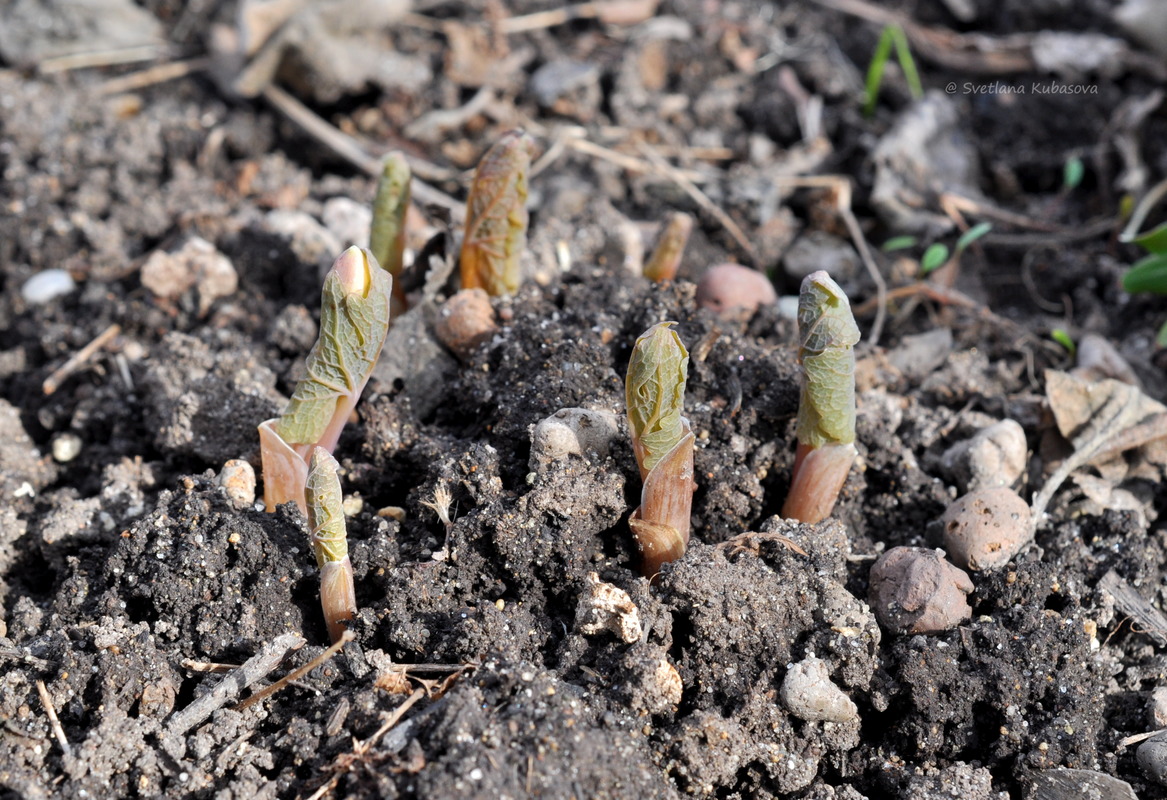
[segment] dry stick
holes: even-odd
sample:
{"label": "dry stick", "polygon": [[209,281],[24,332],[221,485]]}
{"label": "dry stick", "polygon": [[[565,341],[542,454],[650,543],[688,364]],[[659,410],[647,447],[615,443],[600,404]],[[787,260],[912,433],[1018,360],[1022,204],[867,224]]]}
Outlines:
{"label": "dry stick", "polygon": [[[662,171],[659,167],[644,160],[603,146],[587,139],[575,129],[567,133],[567,144],[577,151],[608,161],[630,172],[638,174],[658,174]],[[682,170],[672,167],[676,174],[685,180],[694,184],[705,181],[705,176],[693,171]]]}
{"label": "dry stick", "polygon": [[163,63],[132,73],[105,81],[97,90],[100,95],[108,95],[137,90],[180,78],[205,69],[211,64],[210,59],[205,56],[191,59]]}
{"label": "dry stick", "polygon": [[120,326],[115,323],[110,325],[89,343],[79,350],[62,365],[47,377],[42,385],[42,390],[45,395],[52,395],[67,378],[81,366],[106,344],[120,333]]}
{"label": "dry stick", "polygon": [[640,150],[648,161],[664,175],[672,180],[695,202],[714,217],[736,241],[743,250],[756,264],[759,260],[758,254],[752,244],[741,229],[724,210],[717,206],[678,169],[672,165],[645,143],[640,143]]}
{"label": "dry stick", "polygon": [[301,648],[306,641],[297,633],[289,633],[278,636],[236,670],[225,677],[210,691],[170,717],[167,727],[168,735],[179,736],[208,718],[213,712],[227,703],[243,690],[275,669],[290,651]]}
{"label": "dry stick", "polygon": [[43,681],[38,679],[36,682],[36,687],[41,701],[46,711],[53,732],[60,745],[65,757],[69,759],[72,755],[71,747],[66,737],[58,718],[50,697]]}
{"label": "dry stick", "polygon": [[[316,140],[333,150],[338,155],[369,175],[378,176],[381,170],[381,161],[369,154],[351,137],[334,127],[290,94],[273,85],[269,85],[261,92],[264,98]],[[453,221],[460,222],[464,220],[465,204],[414,177],[411,188],[414,198],[423,202],[441,206],[448,210]]]}
{"label": "dry stick", "polygon": [[303,666],[295,670],[277,681],[270,686],[258,692],[235,706],[234,710],[241,711],[267,698],[291,683],[298,680],[331,658],[347,644],[356,638],[354,633],[350,630],[345,630],[340,639],[316,657]]}
{"label": "dry stick", "polygon": [[1151,738],[1163,733],[1167,733],[1167,728],[1132,735],[1120,740],[1117,746],[1120,748],[1124,748]]}
{"label": "dry stick", "polygon": [[380,738],[391,729],[410,708],[427,693],[423,689],[417,689],[399,706],[393,712],[382,726],[366,740],[354,743],[351,753],[342,754],[334,761],[333,774],[328,781],[306,800],[319,800],[335,787],[343,771],[340,761],[342,757],[361,757],[368,753]]}
{"label": "dry stick", "polygon": [[237,668],[241,665],[216,662],[204,662],[188,658],[181,661],[179,665],[185,669],[197,672],[222,673],[230,671]]}
{"label": "dry stick", "polygon": [[49,74],[93,67],[98,67],[147,61],[157,58],[164,51],[160,46],[152,45],[140,46],[70,54],[48,59],[40,63],[37,67],[38,74]]}

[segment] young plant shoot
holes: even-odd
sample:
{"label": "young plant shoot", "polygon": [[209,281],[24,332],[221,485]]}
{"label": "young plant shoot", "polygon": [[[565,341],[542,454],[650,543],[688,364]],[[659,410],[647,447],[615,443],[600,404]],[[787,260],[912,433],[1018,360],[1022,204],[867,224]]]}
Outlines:
{"label": "young plant shoot", "polygon": [[306,515],[305,486],[310,455],[316,446],[331,453],[379,357],[388,328],[393,277],[380,268],[369,252],[352,246],[337,259],[323,282],[320,333],[307,359],[307,372],[280,417],[265,421],[259,426],[265,505],[270,513],[280,504],[293,500]]}
{"label": "young plant shoot", "polygon": [[309,462],[305,491],[311,541],[320,571],[320,593],[322,609],[331,641],[335,644],[345,632],[346,624],[357,613],[352,567],[348,554],[346,525],[339,474],[339,466],[335,458],[322,447],[314,447]]}
{"label": "young plant shoot", "polygon": [[534,143],[530,136],[518,129],[507,133],[484,155],[477,168],[468,197],[465,230],[460,258],[462,289],[482,288],[492,296],[513,294],[521,281],[521,257],[526,244],[528,176]]}
{"label": "young plant shoot", "polygon": [[693,217],[683,212],[677,212],[672,215],[660,236],[653,252],[643,269],[643,276],[654,282],[662,282],[675,279],[683,254],[694,224]]}
{"label": "young plant shoot", "polygon": [[641,504],[628,522],[643,557],[642,571],[648,578],[658,573],[662,565],[680,558],[685,552],[689,536],[692,497],[694,490],[694,435],[682,414],[688,362],[688,353],[672,326],[675,322],[664,322],[651,327],[636,342],[629,365],[626,382],[626,402],[633,447],[643,483]]}
{"label": "young plant shoot", "polygon": [[790,491],[781,516],[815,524],[829,516],[856,456],[855,440],[855,360],[853,347],[861,338],[846,295],[824,270],[806,276],[801,286],[798,311],[798,323],[800,343],[801,389],[797,428],[798,444]]}
{"label": "young plant shoot", "polygon": [[[406,219],[411,197],[411,170],[404,156],[398,152],[393,152],[384,158],[373,205],[373,213],[370,232],[369,248],[376,261],[396,279],[403,269]],[[405,296],[399,281],[395,281],[393,288],[393,316],[406,310]]]}

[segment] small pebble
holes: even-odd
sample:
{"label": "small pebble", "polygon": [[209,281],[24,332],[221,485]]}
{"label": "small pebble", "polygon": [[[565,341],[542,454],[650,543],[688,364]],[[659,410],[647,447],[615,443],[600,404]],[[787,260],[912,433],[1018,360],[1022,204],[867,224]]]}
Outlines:
{"label": "small pebble", "polygon": [[1160,734],[1141,743],[1137,749],[1136,754],[1137,761],[1147,776],[1160,784],[1167,785],[1167,734]]}
{"label": "small pebble", "polygon": [[1020,478],[1026,467],[1028,448],[1025,433],[1020,424],[1010,419],[1005,419],[981,430],[968,440],[956,444],[942,455],[941,466],[950,475],[961,491],[966,493],[982,489],[1011,486]]}
{"label": "small pebble", "polygon": [[227,460],[217,478],[217,483],[224,491],[228,499],[236,509],[248,508],[255,503],[256,495],[256,475],[250,463],[239,459]]}
{"label": "small pebble", "polygon": [[683,695],[683,683],[678,671],[666,658],[662,658],[655,673],[656,687],[660,698],[665,701],[668,705],[675,706],[681,702]]}
{"label": "small pebble", "polygon": [[881,625],[892,633],[922,634],[946,631],[971,618],[971,609],[966,596],[975,589],[968,575],[944,559],[939,551],[912,547],[895,547],[883,554],[872,567],[869,577],[869,602]]}
{"label": "small pebble", "polygon": [[785,706],[796,716],[807,721],[845,722],[855,719],[858,713],[855,703],[837,686],[831,681],[829,670],[825,662],[815,657],[808,657],[788,669],[780,690],[780,698]]}
{"label": "small pebble", "polygon": [[575,408],[566,408],[558,411],[535,426],[531,436],[532,445],[529,466],[532,471],[537,471],[538,467],[559,463],[570,455],[586,456],[590,451],[603,458],[609,454],[611,442],[618,436],[619,430],[616,416],[612,412]]}
{"label": "small pebble", "polygon": [[785,252],[782,261],[785,274],[794,282],[801,282],[803,278],[819,270],[826,269],[834,280],[840,283],[846,283],[852,280],[859,270],[860,262],[858,255],[853,247],[848,241],[824,231],[815,230],[798,237]]}
{"label": "small pebble", "polygon": [[706,270],[697,285],[696,298],[698,306],[712,310],[722,317],[733,317],[753,314],[760,306],[777,302],[777,295],[773,286],[767,277],[759,271],[736,264],[728,263],[713,266]]}
{"label": "small pebble", "polygon": [[153,251],[139,272],[142,285],[158,298],[176,299],[192,288],[197,289],[199,314],[206,314],[215,300],[234,293],[238,287],[238,276],[230,260],[207,241],[198,237],[191,237],[175,252]]}
{"label": "small pebble", "polygon": [[1167,728],[1167,686],[1155,687],[1148,700],[1147,708],[1148,722],[1149,726],[1154,729],[1160,729]]}
{"label": "small pebble", "polygon": [[54,459],[60,463],[66,463],[71,461],[77,457],[81,452],[82,444],[80,437],[72,433],[63,433],[53,438],[52,443],[52,454]]}
{"label": "small pebble", "polygon": [[611,584],[600,581],[597,573],[591,571],[587,576],[588,583],[580,597],[575,616],[575,625],[583,635],[593,636],[609,630],[621,641],[629,644],[641,639],[642,631],[638,609],[626,591]]}
{"label": "small pebble", "polygon": [[974,491],[959,498],[948,507],[941,519],[944,531],[944,546],[953,562],[958,566],[972,570],[991,569],[1005,565],[1032,540],[1030,507],[1017,493],[1005,486]]}
{"label": "small pebble", "polygon": [[70,273],[62,269],[49,269],[40,272],[30,278],[22,285],[21,294],[24,300],[31,305],[39,305],[44,304],[58,297],[71,293],[76,288],[76,284]]}
{"label": "small pebble", "polygon": [[436,338],[462,360],[468,360],[479,345],[493,336],[497,330],[494,318],[494,312],[489,296],[483,289],[462,289],[444,303],[439,312],[434,328]]}
{"label": "small pebble", "polygon": [[342,503],[342,508],[346,517],[356,517],[363,509],[363,500],[361,496],[353,494],[344,497]]}

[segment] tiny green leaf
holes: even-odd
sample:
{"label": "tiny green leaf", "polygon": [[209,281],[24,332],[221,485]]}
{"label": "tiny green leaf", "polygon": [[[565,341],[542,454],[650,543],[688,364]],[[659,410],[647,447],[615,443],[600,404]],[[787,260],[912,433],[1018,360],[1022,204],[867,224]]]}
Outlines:
{"label": "tiny green leaf", "polygon": [[867,71],[865,85],[865,100],[863,114],[869,118],[874,112],[887,61],[890,57],[894,43],[894,37],[890,26],[884,28],[878,41]]}
{"label": "tiny green leaf", "polygon": [[1084,178],[1085,170],[1084,164],[1081,158],[1075,155],[1068,158],[1064,164],[1063,175],[1063,186],[1066,191],[1071,191],[1079,186]]}
{"label": "tiny green leaf", "polygon": [[898,25],[891,25],[890,29],[896,52],[897,58],[912,98],[917,100],[923,97],[923,88],[915,62],[912,56],[909,43],[904,29]]}
{"label": "tiny green leaf", "polygon": [[683,416],[684,395],[687,377],[688,353],[676,332],[671,328],[676,322],[662,322],[652,327],[637,339],[629,364],[626,382],[626,404],[634,448],[643,478],[684,436],[687,431]]}
{"label": "tiny green leaf", "polygon": [[326,277],[322,293],[321,319],[319,336],[307,358],[306,373],[275,426],[275,432],[290,445],[320,445],[331,452],[379,357],[388,328],[392,279],[365,250],[352,246],[340,256]]}
{"label": "tiny green leaf", "polygon": [[521,276],[520,260],[526,244],[528,179],[533,141],[526,133],[517,130],[506,133],[483,157],[478,166],[468,197],[465,229],[460,259],[462,289],[481,288],[493,296],[512,294],[518,289]]}
{"label": "tiny green leaf", "polygon": [[411,195],[411,169],[402,153],[392,152],[384,159],[373,205],[373,214],[370,232],[370,250],[380,265],[392,275],[399,276],[403,267],[403,257],[405,242],[405,222]]}
{"label": "tiny green leaf", "polygon": [[1160,348],[1167,348],[1167,321],[1159,329],[1156,338],[1156,345]]}
{"label": "tiny green leaf", "polygon": [[935,243],[927,248],[921,260],[921,273],[926,274],[938,268],[947,262],[949,257],[949,250],[947,246],[941,243]]}
{"label": "tiny green leaf", "polygon": [[1065,330],[1061,328],[1051,330],[1050,337],[1064,348],[1073,357],[1076,353],[1076,345],[1069,333]]}
{"label": "tiny green leaf", "polygon": [[1129,293],[1149,292],[1161,294],[1167,294],[1167,254],[1153,254],[1145,257],[1139,261],[1124,274],[1122,280],[1122,288]]}
{"label": "tiny green leaf", "polygon": [[972,244],[989,233],[992,229],[992,224],[984,221],[973,226],[963,233],[956,242],[955,249],[958,255],[968,248]]}
{"label": "tiny green leaf", "polygon": [[861,338],[844,291],[823,271],[818,271],[804,278],[799,297],[798,324],[800,341],[799,358],[802,368],[802,388],[798,416],[797,433],[799,444],[817,448],[829,443],[848,444],[855,440],[855,365],[854,346]]}
{"label": "tiny green leaf", "polygon": [[1162,254],[1167,253],[1167,223],[1163,223],[1146,233],[1140,235],[1133,242],[1141,247],[1149,253],[1154,254]]}
{"label": "tiny green leaf", "polygon": [[889,239],[881,245],[881,250],[886,253],[910,248],[915,246],[918,241],[917,237],[909,235],[901,235]]}
{"label": "tiny green leaf", "polygon": [[346,525],[343,509],[343,498],[339,476],[339,465],[335,458],[323,448],[315,447],[312,452],[305,489],[310,535],[318,566],[322,567],[328,562],[338,562],[348,556]]}

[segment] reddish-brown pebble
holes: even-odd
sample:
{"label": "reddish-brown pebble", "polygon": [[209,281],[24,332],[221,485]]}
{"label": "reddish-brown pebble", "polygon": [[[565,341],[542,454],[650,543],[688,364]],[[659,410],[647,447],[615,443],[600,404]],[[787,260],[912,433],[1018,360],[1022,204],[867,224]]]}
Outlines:
{"label": "reddish-brown pebble", "polygon": [[1030,507],[1018,494],[1005,486],[974,491],[961,497],[950,505],[943,515],[944,546],[953,562],[957,565],[974,571],[999,567],[1009,562],[1032,539]]}
{"label": "reddish-brown pebble", "polygon": [[740,314],[751,314],[763,305],[777,303],[777,295],[768,278],[759,271],[736,264],[727,263],[713,266],[706,270],[697,285],[696,294],[697,305],[710,309],[722,316],[736,316]]}
{"label": "reddish-brown pebble", "polygon": [[485,290],[475,288],[462,290],[453,295],[441,308],[434,329],[436,337],[458,357],[465,361],[481,343],[491,337],[497,330],[490,298]]}
{"label": "reddish-brown pebble", "polygon": [[971,609],[966,596],[975,589],[968,575],[944,559],[938,551],[923,548],[895,547],[883,554],[874,564],[869,575],[869,602],[881,625],[891,633],[921,634],[941,632],[971,618]]}

